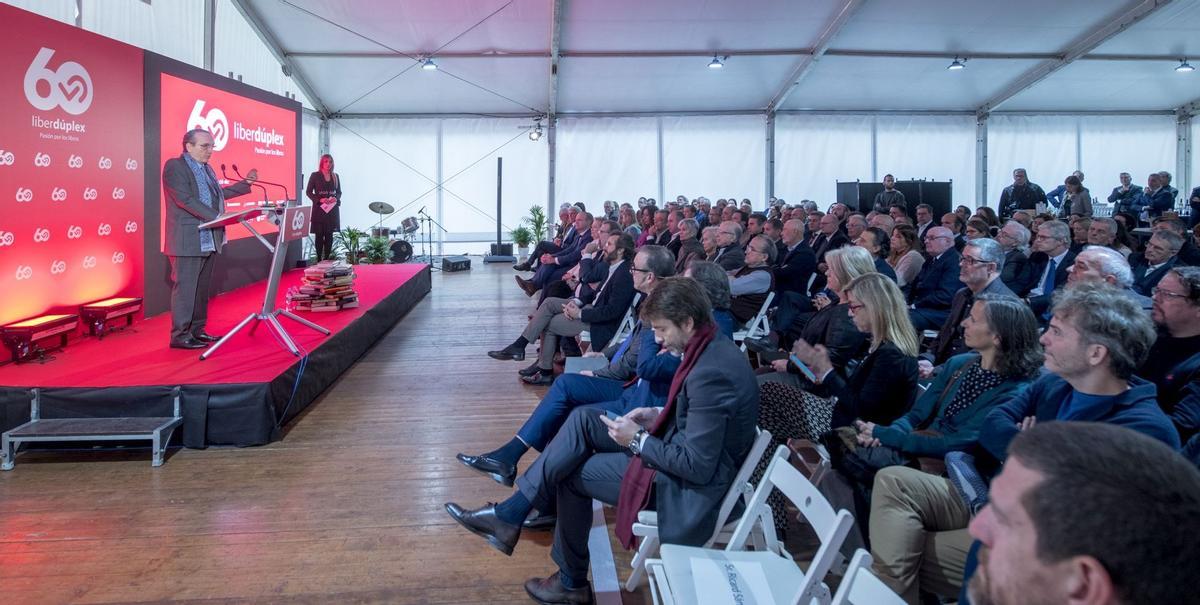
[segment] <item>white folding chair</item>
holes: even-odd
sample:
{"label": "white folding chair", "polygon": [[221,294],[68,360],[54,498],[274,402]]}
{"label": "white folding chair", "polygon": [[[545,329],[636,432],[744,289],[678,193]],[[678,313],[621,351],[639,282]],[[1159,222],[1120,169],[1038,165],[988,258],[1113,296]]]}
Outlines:
{"label": "white folding chair", "polygon": [[[634,315],[636,307],[641,297],[641,292],[635,294],[630,306],[623,317],[614,336],[607,342],[598,347],[592,347],[592,350],[600,351],[610,343],[623,341],[628,335],[632,333],[636,321]],[[579,338],[579,343],[590,342],[590,332],[585,330],[580,333]]]}
{"label": "white folding chair", "polygon": [[878,578],[871,570],[872,558],[866,550],[858,549],[852,559],[849,567],[832,601],[832,605],[904,605],[905,601]]}
{"label": "white folding chair", "polygon": [[[727,541],[736,527],[737,521],[730,521],[729,518],[738,501],[742,500],[746,506],[744,514],[748,514],[750,501],[754,491],[754,485],[750,482],[750,478],[766,450],[772,435],[768,431],[758,430],[756,438],[719,508],[713,535],[706,543],[705,548]],[[638,548],[631,562],[632,571],[624,586],[626,590],[632,592],[637,589],[645,572],[645,561],[658,555],[659,541],[657,525],[657,514],[653,511],[642,511],[631,528],[634,535],[641,537]]]}
{"label": "white folding chair", "polygon": [[[763,479],[756,488],[749,510],[739,522],[724,552],[701,548],[666,544],[660,547],[661,558],[648,560],[646,566],[650,576],[653,602],[675,603],[698,603],[691,567],[694,559],[718,559],[721,563],[739,564],[758,567],[767,581],[772,603],[784,603],[794,605],[831,604],[831,595],[823,580],[839,556],[839,551],[853,523],[852,515],[845,510],[835,511],[824,496],[788,462],[789,451],[785,446],[779,446]],[[814,530],[821,543],[807,571],[802,571],[795,562],[779,554],[780,549],[766,497],[776,488],[780,489],[799,510]],[[745,553],[746,543],[756,524],[764,529],[766,550]]]}
{"label": "white folding chair", "polygon": [[746,346],[743,341],[749,338],[758,338],[766,336],[770,330],[769,321],[767,317],[768,310],[775,296],[775,292],[769,292],[760,309],[756,315],[747,323],[745,329],[733,332],[733,341],[740,344],[742,351],[746,351]]}

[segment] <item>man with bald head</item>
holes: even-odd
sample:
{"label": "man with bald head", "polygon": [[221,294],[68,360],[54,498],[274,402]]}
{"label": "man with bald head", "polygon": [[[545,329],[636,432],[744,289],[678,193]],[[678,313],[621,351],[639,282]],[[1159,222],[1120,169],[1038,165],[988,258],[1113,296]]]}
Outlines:
{"label": "man with bald head", "polygon": [[794,219],[788,221],[783,225],[781,242],[785,248],[784,254],[775,271],[775,278],[776,292],[781,296],[786,292],[794,292],[801,296],[805,295],[807,285],[816,268],[816,257],[812,248],[803,244],[804,221]]}
{"label": "man with bald head", "polygon": [[946,227],[930,227],[924,236],[926,250],[930,258],[923,266],[915,280],[909,294],[910,315],[914,328],[919,332],[925,330],[938,330],[947,319],[954,296],[964,285],[960,280],[960,254],[955,248],[954,233]]}

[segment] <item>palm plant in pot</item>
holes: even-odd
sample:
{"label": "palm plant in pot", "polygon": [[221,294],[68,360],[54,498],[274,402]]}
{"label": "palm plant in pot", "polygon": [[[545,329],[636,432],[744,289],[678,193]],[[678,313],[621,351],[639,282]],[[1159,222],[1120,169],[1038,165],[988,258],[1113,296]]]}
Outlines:
{"label": "palm plant in pot", "polygon": [[512,241],[516,245],[518,253],[518,261],[524,263],[527,259],[530,245],[534,238],[533,231],[525,225],[521,225],[511,231],[510,234]]}
{"label": "palm plant in pot", "polygon": [[344,255],[345,261],[349,264],[353,265],[358,263],[364,252],[362,247],[370,235],[365,231],[349,227],[334,233],[334,249],[340,254]]}

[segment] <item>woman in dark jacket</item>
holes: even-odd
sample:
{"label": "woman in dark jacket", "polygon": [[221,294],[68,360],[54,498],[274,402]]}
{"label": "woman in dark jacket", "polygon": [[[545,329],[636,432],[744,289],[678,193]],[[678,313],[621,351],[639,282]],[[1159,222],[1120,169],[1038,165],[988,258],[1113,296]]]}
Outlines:
{"label": "woman in dark jacket", "polygon": [[[802,339],[796,342],[793,353],[814,375],[802,389],[775,382],[760,384],[760,427],[772,434],[771,450],[793,438],[816,440],[833,428],[852,425],[856,419],[883,425],[893,422],[912,406],[916,391],[918,340],[905,309],[904,298],[895,282],[876,272],[869,272],[852,279],[843,289],[849,316],[860,331],[870,334],[868,355],[852,370],[835,367],[826,346],[809,344]],[[787,521],[779,494],[774,494],[772,508],[777,529],[785,529]],[[755,478],[765,471],[765,464],[761,464]]]}
{"label": "woman in dark jacket", "polygon": [[315,235],[316,257],[318,261],[333,258],[332,254],[333,232],[340,229],[339,207],[342,193],[338,176],[334,171],[334,162],[331,154],[326,154],[321,157],[318,170],[310,175],[306,189],[306,195],[312,203],[313,207],[310,232]]}

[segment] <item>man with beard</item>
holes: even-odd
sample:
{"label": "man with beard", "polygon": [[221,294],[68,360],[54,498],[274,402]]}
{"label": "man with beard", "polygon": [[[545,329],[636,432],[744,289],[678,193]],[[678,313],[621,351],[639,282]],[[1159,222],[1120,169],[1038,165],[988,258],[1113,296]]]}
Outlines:
{"label": "man with beard", "polygon": [[1003,472],[993,481],[989,504],[970,522],[970,534],[981,542],[978,567],[967,588],[973,605],[1188,603],[1196,601],[1192,565],[1200,555],[1200,541],[1196,540],[1197,520],[1200,516],[1200,472],[1167,445],[1132,430],[1107,424],[1059,422],[1036,426],[1013,439]]}

